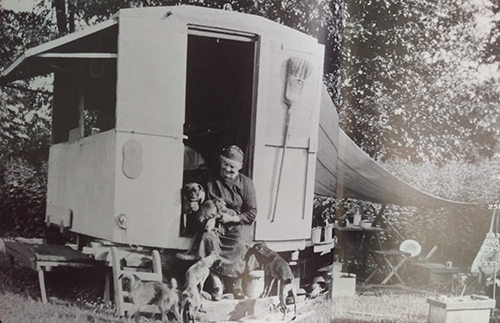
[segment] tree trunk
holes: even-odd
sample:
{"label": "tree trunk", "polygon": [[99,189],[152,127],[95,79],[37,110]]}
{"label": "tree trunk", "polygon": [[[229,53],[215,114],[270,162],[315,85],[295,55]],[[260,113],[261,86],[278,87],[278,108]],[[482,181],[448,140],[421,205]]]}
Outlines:
{"label": "tree trunk", "polygon": [[65,0],[53,0],[53,7],[55,8],[56,12],[56,18],[58,30],[60,35],[64,35],[68,33],[66,10]]}

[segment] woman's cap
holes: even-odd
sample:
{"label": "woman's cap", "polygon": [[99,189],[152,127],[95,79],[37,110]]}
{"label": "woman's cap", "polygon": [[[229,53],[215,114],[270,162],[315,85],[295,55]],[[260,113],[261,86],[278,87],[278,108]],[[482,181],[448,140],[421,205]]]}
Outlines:
{"label": "woman's cap", "polygon": [[243,151],[237,146],[236,145],[232,145],[223,149],[221,155],[222,156],[226,158],[231,160],[236,161],[243,163],[244,155]]}

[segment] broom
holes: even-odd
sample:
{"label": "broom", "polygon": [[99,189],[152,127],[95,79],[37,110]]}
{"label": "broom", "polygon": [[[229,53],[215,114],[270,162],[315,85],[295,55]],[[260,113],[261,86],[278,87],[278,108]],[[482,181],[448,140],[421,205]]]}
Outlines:
{"label": "broom", "polygon": [[271,222],[274,222],[278,199],[280,185],[284,161],[288,140],[289,125],[292,107],[300,101],[302,94],[305,82],[309,77],[312,71],[313,66],[312,63],[305,59],[297,57],[291,57],[287,60],[286,67],[286,77],[284,99],[284,103],[288,106],[285,122],[285,130],[284,139],[281,162],[279,168],[278,178],[274,204],[271,220]]}

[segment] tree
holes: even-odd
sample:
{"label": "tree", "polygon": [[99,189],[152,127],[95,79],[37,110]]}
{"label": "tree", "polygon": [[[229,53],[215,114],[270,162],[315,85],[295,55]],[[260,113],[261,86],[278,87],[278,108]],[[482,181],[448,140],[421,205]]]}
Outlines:
{"label": "tree", "polygon": [[495,104],[500,98],[499,88],[500,80],[498,76],[484,77],[481,53],[476,50],[487,42],[488,32],[478,26],[478,18],[486,14],[486,8],[468,0],[445,1],[355,0],[347,2],[344,53],[342,103],[340,111],[341,126],[355,142],[374,158],[386,159],[400,157],[416,162],[431,160],[443,163],[454,158],[474,161],[483,157],[491,157],[496,145],[496,129],[500,122]]}

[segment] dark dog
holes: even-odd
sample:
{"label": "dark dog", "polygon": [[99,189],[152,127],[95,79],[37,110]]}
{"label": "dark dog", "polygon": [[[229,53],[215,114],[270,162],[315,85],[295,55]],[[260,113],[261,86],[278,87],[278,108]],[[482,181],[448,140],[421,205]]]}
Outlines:
{"label": "dark dog", "polygon": [[274,280],[278,280],[280,284],[279,291],[279,295],[280,305],[283,311],[283,319],[285,319],[287,305],[286,307],[285,297],[290,293],[292,294],[294,305],[294,315],[293,319],[295,319],[297,315],[296,292],[295,287],[293,283],[294,277],[289,264],[280,256],[274,251],[269,248],[264,242],[254,244],[249,250],[248,255],[255,255],[258,262],[264,267],[264,291],[261,297],[267,297],[269,294]]}
{"label": "dark dog", "polygon": [[186,271],[184,288],[182,294],[182,315],[184,323],[190,322],[194,322],[195,316],[201,308],[202,303],[202,299],[201,295],[204,284],[210,273],[210,268],[216,263],[221,261],[218,255],[213,253],[208,256],[198,261],[194,264]]}
{"label": "dark dog", "polygon": [[177,281],[173,278],[171,279],[171,288],[166,284],[157,281],[149,282],[143,282],[137,275],[130,273],[123,273],[118,279],[125,279],[129,281],[129,298],[134,305],[127,313],[128,317],[134,316],[136,323],[139,323],[140,315],[139,310],[145,305],[157,304],[159,308],[162,316],[162,322],[168,322],[167,312],[172,312],[180,323],[181,319],[179,311],[179,292],[177,289]]}

